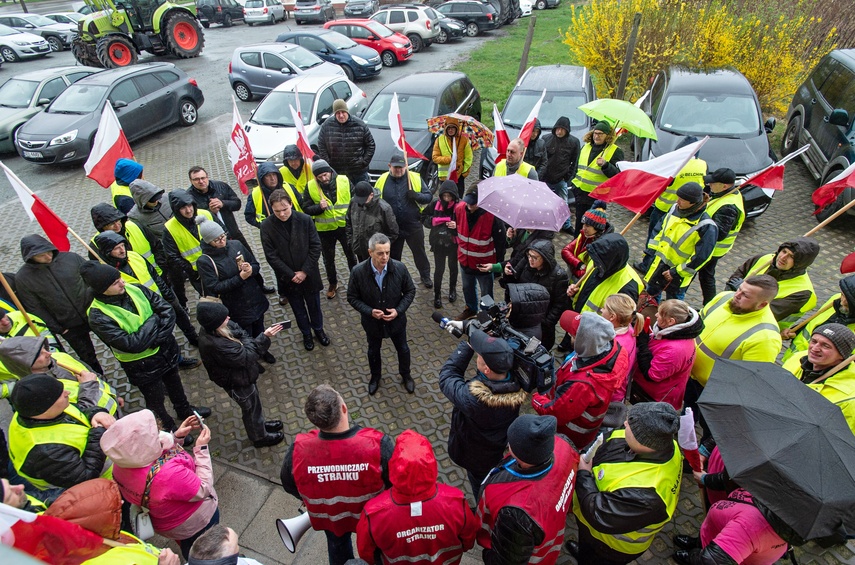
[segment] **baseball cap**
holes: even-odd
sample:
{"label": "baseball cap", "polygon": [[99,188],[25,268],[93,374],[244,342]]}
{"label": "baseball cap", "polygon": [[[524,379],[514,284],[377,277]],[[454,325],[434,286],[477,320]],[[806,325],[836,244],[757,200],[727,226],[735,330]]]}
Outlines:
{"label": "baseball cap", "polygon": [[503,339],[491,336],[478,329],[474,329],[470,332],[469,343],[475,352],[481,355],[488,367],[495,373],[506,373],[513,367],[513,353],[509,344]]}
{"label": "baseball cap", "polygon": [[736,181],[736,176],[734,171],[728,168],[720,168],[703,177],[703,179],[706,184],[710,184],[716,182],[726,184],[732,184]]}
{"label": "baseball cap", "polygon": [[402,167],[406,166],[406,162],[403,157],[403,156],[396,154],[390,158],[389,164],[392,166],[402,166]]}
{"label": "baseball cap", "polygon": [[357,205],[361,205],[365,204],[369,196],[373,193],[373,189],[368,181],[359,181],[354,188],[354,194],[351,200]]}

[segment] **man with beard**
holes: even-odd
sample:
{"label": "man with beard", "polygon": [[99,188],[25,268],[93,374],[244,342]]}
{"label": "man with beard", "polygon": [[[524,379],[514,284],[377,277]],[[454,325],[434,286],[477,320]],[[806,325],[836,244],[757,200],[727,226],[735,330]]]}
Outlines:
{"label": "man with beard", "polygon": [[[841,292],[831,296],[821,308],[818,314],[812,319],[798,332],[790,328],[783,331],[781,337],[793,340],[784,354],[783,361],[785,362],[796,353],[807,350],[810,337],[815,329],[826,323],[836,323],[844,325],[855,332],[855,313],[852,308],[855,304],[855,275],[851,275],[840,280],[838,284]],[[0,333],[2,333],[2,320],[0,320]]]}

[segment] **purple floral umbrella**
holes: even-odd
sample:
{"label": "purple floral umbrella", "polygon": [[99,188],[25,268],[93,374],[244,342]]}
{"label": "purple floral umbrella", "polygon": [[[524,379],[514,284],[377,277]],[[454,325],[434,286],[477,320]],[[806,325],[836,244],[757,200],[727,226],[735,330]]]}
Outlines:
{"label": "purple floral umbrella", "polygon": [[563,199],[553,193],[545,183],[531,180],[518,174],[508,176],[492,177],[478,183],[478,205],[516,229],[559,231],[570,215],[569,208]]}

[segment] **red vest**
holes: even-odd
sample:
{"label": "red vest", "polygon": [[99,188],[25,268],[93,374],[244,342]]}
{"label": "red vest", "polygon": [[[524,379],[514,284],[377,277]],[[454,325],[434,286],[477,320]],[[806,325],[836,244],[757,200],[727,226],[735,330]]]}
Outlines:
{"label": "red vest", "polygon": [[307,508],[313,529],[330,531],[338,536],[354,531],[365,503],[382,492],[384,487],[381,475],[381,448],[382,432],[369,428],[363,428],[347,439],[320,439],[318,430],[300,434],[295,438],[292,462],[293,474],[296,486]]}
{"label": "red vest", "polygon": [[[579,455],[564,436],[555,435],[554,465],[544,474],[536,478],[522,478],[505,469],[494,472],[487,479],[483,489],[478,508],[478,514],[482,521],[482,526],[477,535],[478,544],[487,549],[491,549],[491,536],[498,512],[504,507],[513,506],[523,510],[544,531],[544,542],[534,548],[530,561],[545,565],[555,564],[562,548],[565,524],[568,513],[571,509]],[[500,466],[514,460],[505,459]]]}
{"label": "red vest", "polygon": [[[465,528],[468,514],[469,526],[473,527],[474,521],[463,493],[459,489],[439,483],[437,494],[432,498],[421,502],[421,516],[412,516],[411,505],[393,502],[391,491],[386,491],[365,505],[365,514],[368,518],[369,530],[373,542],[380,549],[384,564],[401,562],[412,563],[458,564],[466,549],[460,537]],[[470,536],[469,545],[474,542]]]}
{"label": "red vest", "polygon": [[476,222],[474,228],[470,231],[465,202],[459,202],[455,207],[454,212],[459,242],[458,249],[458,260],[461,265],[474,270],[480,264],[492,264],[496,262],[496,249],[492,236],[493,226],[495,219],[488,211],[481,215]]}

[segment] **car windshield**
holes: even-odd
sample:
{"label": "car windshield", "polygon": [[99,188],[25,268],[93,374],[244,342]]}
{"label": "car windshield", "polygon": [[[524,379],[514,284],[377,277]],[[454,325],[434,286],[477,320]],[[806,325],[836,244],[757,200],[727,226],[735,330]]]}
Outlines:
{"label": "car windshield", "polygon": [[5,25],[0,24],[0,36],[7,36],[14,35],[22,33],[12,28]]}
{"label": "car windshield", "polygon": [[299,47],[279,53],[280,55],[297,67],[302,70],[304,70],[312,68],[322,64],[323,60],[316,55],[305,49]]}
{"label": "car windshield", "polygon": [[345,50],[357,46],[357,43],[345,36],[336,32],[332,32],[323,35],[323,38],[331,44],[335,48]]}
{"label": "car windshield", "polygon": [[[273,91],[267,95],[254,112],[250,121],[259,125],[270,125],[294,127],[295,125],[289,106],[296,106],[296,97],[293,91]],[[315,94],[300,92],[300,108],[304,125],[309,125],[311,117]]]}
{"label": "car windshield", "polygon": [[59,95],[47,110],[50,113],[62,113],[83,114],[92,112],[98,109],[102,102],[108,89],[108,85],[89,85],[73,84]]}
{"label": "car windshield", "polygon": [[[405,94],[398,94],[398,99],[400,111],[404,128],[410,130],[424,130],[426,126],[426,120],[435,115],[435,106],[436,100],[433,96]],[[392,93],[381,93],[372,102],[363,119],[368,126],[389,129],[389,119],[388,115],[392,100]]]}
{"label": "car windshield", "polygon": [[21,108],[28,107],[39,84],[39,81],[29,81],[12,78],[0,87],[0,107]]}
{"label": "car windshield", "polygon": [[701,94],[672,94],[665,99],[658,125],[662,130],[681,135],[709,135],[721,137],[738,137],[758,133],[760,129],[760,115],[753,97],[725,94],[715,95]]}
{"label": "car windshield", "polygon": [[373,20],[368,21],[364,25],[372,32],[382,38],[393,36],[393,32],[383,25]]}
{"label": "car windshield", "polygon": [[36,26],[49,26],[58,23],[44,16],[36,14],[29,14],[25,20]]}
{"label": "car windshield", "polygon": [[264,3],[263,0],[248,0],[245,5],[246,8],[260,8],[264,7]]}
{"label": "car windshield", "polygon": [[[560,116],[568,116],[572,128],[584,127],[587,123],[587,117],[577,107],[587,102],[585,94],[581,92],[547,92],[538,116],[544,130],[549,132]],[[502,111],[502,118],[505,125],[519,129],[523,126],[531,111],[543,92],[523,91],[513,92]]]}

